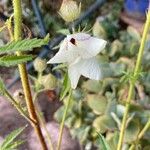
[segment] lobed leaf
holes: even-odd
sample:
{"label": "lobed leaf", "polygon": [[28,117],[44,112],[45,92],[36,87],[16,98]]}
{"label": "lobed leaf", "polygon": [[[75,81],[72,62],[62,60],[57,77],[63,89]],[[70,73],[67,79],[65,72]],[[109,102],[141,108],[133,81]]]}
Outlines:
{"label": "lobed leaf", "polygon": [[18,64],[24,63],[33,59],[31,58],[34,56],[30,55],[23,55],[19,56],[15,55],[7,55],[9,56],[4,56],[0,58],[0,66],[4,66],[9,67],[10,66],[14,66]]}
{"label": "lobed leaf", "polygon": [[48,44],[49,40],[49,35],[48,35],[43,39],[36,39],[38,38],[30,39],[26,39],[17,41],[13,41],[1,47],[0,48],[0,54],[11,53],[9,52],[24,51],[28,51],[33,49],[34,48],[40,47],[44,45]]}

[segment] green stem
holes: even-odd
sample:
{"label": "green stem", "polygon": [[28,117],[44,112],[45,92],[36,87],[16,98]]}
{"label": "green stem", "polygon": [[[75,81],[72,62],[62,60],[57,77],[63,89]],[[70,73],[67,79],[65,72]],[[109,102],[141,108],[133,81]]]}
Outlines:
{"label": "green stem", "polygon": [[[25,96],[26,103],[30,118],[36,122],[36,124],[32,123],[32,125],[38,137],[41,144],[43,150],[47,150],[47,146],[43,136],[42,133],[38,119],[33,102],[32,97],[31,91],[29,83],[28,78],[26,67],[26,64],[19,64],[18,66],[20,74],[22,84],[23,88],[23,89]],[[22,15],[21,0],[13,0],[12,3],[13,1],[14,17],[14,40],[16,41],[21,39],[22,23]],[[17,55],[21,55],[21,52],[17,52]]]}
{"label": "green stem", "polygon": [[[133,78],[137,79],[137,77],[139,74],[141,68],[141,64],[144,50],[145,45],[147,36],[149,30],[150,24],[150,11],[148,11],[147,15],[147,19],[145,24],[143,33],[141,41],[141,45],[140,46],[138,55],[136,65],[134,71]],[[130,104],[132,97],[134,89],[135,81],[130,81],[130,84],[129,91],[126,103],[126,108],[123,118],[121,128],[119,140],[117,150],[121,150],[122,148],[124,138],[124,134],[125,132],[127,119],[129,110]]]}
{"label": "green stem", "polygon": [[59,136],[57,145],[57,149],[55,150],[60,150],[61,146],[63,132],[64,126],[65,121],[68,110],[70,104],[72,92],[72,89],[70,89],[69,94],[68,96],[66,105],[63,116],[61,123],[59,132]]}
{"label": "green stem", "polygon": [[33,120],[26,114],[22,108],[11,95],[6,89],[4,94],[12,104],[13,106],[14,104],[14,106],[25,119],[30,122],[35,123],[34,120]]}
{"label": "green stem", "polygon": [[[137,142],[138,141],[143,137],[145,133],[150,127],[150,118],[142,130],[139,134],[137,138]],[[134,150],[135,148],[135,144],[132,144],[130,148],[128,149],[130,150]]]}

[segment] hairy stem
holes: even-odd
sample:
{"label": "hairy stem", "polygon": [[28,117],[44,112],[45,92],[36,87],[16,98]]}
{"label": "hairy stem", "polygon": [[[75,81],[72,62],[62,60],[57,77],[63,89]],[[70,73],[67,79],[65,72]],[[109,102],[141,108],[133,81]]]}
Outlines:
{"label": "hairy stem", "polygon": [[[32,125],[38,137],[41,144],[43,150],[47,150],[47,146],[43,136],[42,133],[38,119],[36,113],[34,105],[32,99],[31,91],[28,79],[28,77],[26,68],[26,64],[19,64],[18,66],[20,74],[22,84],[23,88],[23,89],[25,96],[26,103],[30,118],[36,122],[36,124],[32,123]],[[22,23],[22,15],[21,0],[13,0],[14,17],[14,40],[16,41],[21,39]],[[20,54],[21,56],[21,52],[17,52],[18,57]]]}
{"label": "hairy stem", "polygon": [[[145,24],[143,33],[141,41],[141,45],[140,46],[138,55],[136,65],[134,71],[133,78],[137,79],[137,77],[139,74],[141,67],[142,58],[143,54],[146,41],[147,35],[149,30],[150,24],[150,10],[148,10],[146,23]],[[124,138],[124,134],[125,132],[127,119],[130,106],[130,104],[132,97],[134,89],[135,81],[134,79],[134,81],[130,81],[130,84],[129,91],[126,103],[126,108],[123,118],[121,128],[119,140],[117,150],[121,150],[122,148]]]}
{"label": "hairy stem", "polygon": [[[144,127],[139,134],[136,141],[138,141],[143,137],[145,133],[150,127],[150,118]],[[133,143],[129,149],[130,150],[134,150],[136,145],[134,144]]]}
{"label": "hairy stem", "polygon": [[59,136],[57,146],[57,150],[60,150],[61,146],[63,132],[64,126],[65,121],[69,106],[71,100],[72,90],[73,89],[70,89],[69,94],[67,100],[67,104],[66,104],[63,116],[61,123],[59,132]]}

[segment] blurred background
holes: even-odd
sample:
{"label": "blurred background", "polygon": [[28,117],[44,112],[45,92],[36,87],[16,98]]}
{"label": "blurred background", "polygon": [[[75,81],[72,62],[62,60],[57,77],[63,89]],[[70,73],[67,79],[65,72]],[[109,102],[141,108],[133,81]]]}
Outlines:
{"label": "blurred background", "polygon": [[[99,81],[88,80],[84,78],[81,78],[79,86],[73,93],[72,101],[67,118],[65,123],[66,127],[64,131],[63,138],[62,150],[81,150],[79,149],[92,150],[99,149],[100,145],[99,138],[97,132],[103,134],[106,138],[112,150],[116,150],[118,139],[118,135],[122,118],[125,108],[125,102],[128,91],[128,84],[127,79],[132,72],[134,67],[143,29],[143,25],[145,21],[147,8],[148,8],[148,0],[93,0],[77,0],[77,2],[82,4],[82,10],[81,17],[74,23],[77,30],[88,32],[97,37],[102,38],[108,41],[107,47],[98,57],[103,74],[103,80]],[[48,61],[57,51],[60,43],[71,28],[72,24],[68,24],[63,21],[58,12],[62,4],[62,0],[22,0],[23,18],[23,34],[24,38],[29,38],[36,37],[40,38],[45,37],[48,32],[51,37],[49,45],[32,50],[32,54]],[[147,42],[145,48],[142,65],[142,74],[136,85],[134,92],[133,101],[131,105],[127,128],[125,134],[125,139],[124,150],[128,149],[130,144],[135,141],[139,132],[143,127],[150,116],[150,35],[148,35]],[[37,102],[44,116],[48,130],[50,131],[54,145],[57,143],[59,124],[61,122],[62,116],[64,110],[65,102],[59,100],[60,87],[62,86],[62,77],[64,74],[64,69],[53,71],[52,68],[56,66],[48,65],[43,72],[43,80],[41,84],[41,89],[45,89],[37,95]],[[8,101],[4,98],[0,96],[0,142],[12,131],[27,124],[29,124],[18,113]],[[22,95],[22,90],[18,74],[17,67],[0,67],[0,75],[11,92],[20,99],[20,92]],[[37,140],[31,127],[28,125],[28,126],[20,137],[18,137],[26,141],[17,149],[22,150],[38,150],[39,146]],[[0,27],[2,27],[7,19],[12,15],[13,11],[11,0],[0,0]],[[136,146],[140,150],[150,150],[150,129]],[[30,61],[28,64],[28,70],[31,77],[30,79],[33,86],[33,93],[36,92],[35,88],[37,80],[37,71]],[[0,47],[10,41],[9,35],[7,30],[3,30],[0,34]]]}

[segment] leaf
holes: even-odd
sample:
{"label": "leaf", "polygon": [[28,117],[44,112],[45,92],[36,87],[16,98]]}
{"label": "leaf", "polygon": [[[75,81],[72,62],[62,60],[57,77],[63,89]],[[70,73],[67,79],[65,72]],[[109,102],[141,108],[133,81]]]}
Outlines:
{"label": "leaf", "polygon": [[101,150],[111,150],[110,147],[105,139],[102,135],[98,133],[100,144],[101,148],[100,146]]}
{"label": "leaf", "polygon": [[107,133],[106,139],[107,137],[107,142],[109,145],[111,149],[112,150],[116,150],[117,148],[119,137],[119,133],[120,132],[116,131],[113,133],[111,132]]}
{"label": "leaf", "polygon": [[19,140],[17,141],[12,143],[7,146],[4,150],[17,150],[17,147],[25,142],[21,140]]}
{"label": "leaf", "polygon": [[86,80],[88,81],[84,82],[82,87],[90,92],[98,93],[102,88],[102,83],[98,81],[94,80]]}
{"label": "leaf", "polygon": [[3,95],[4,95],[5,91],[5,86],[0,76],[0,94]]}
{"label": "leaf", "polygon": [[107,115],[104,115],[100,116],[96,118],[95,119],[93,122],[93,126],[96,130],[97,131],[101,133],[104,133],[109,130],[114,130],[116,127],[115,123],[111,116]]}
{"label": "leaf", "polygon": [[125,134],[124,141],[128,143],[132,143],[132,142],[136,141],[138,135],[140,131],[140,125],[138,120],[132,120],[127,127],[126,132],[125,130]]}
{"label": "leaf", "polygon": [[79,128],[75,128],[77,129],[71,131],[73,135],[79,139],[80,139],[80,143],[83,144],[85,144],[87,140],[89,137],[90,132],[91,128],[92,127],[87,125],[81,124],[83,125]]}
{"label": "leaf", "polygon": [[70,88],[70,81],[67,73],[64,78],[63,85],[63,87],[61,91],[60,98],[61,100],[64,99],[64,98],[67,94]]}
{"label": "leaf", "polygon": [[95,114],[104,114],[106,110],[107,106],[107,102],[108,103],[106,98],[104,96],[93,94],[88,94],[87,97],[87,102],[88,106],[92,109]]}
{"label": "leaf", "polygon": [[56,32],[58,33],[66,35],[69,35],[70,33],[71,32],[67,29],[61,29]]}
{"label": "leaf", "polygon": [[128,26],[127,31],[132,38],[138,41],[142,40],[141,39],[141,36],[139,32],[137,31],[139,30],[135,30],[137,29],[131,26]]}
{"label": "leaf", "polygon": [[26,127],[22,127],[18,129],[17,129],[9,134],[5,139],[1,145],[0,146],[0,150],[9,150],[13,147],[14,150],[18,145],[22,144],[22,142],[20,140],[15,142],[13,142],[17,137],[18,136],[21,134]]}
{"label": "leaf", "polygon": [[14,66],[18,64],[24,63],[33,59],[31,58],[34,56],[28,55],[23,55],[19,56],[15,55],[7,55],[9,56],[4,56],[0,58],[0,66],[4,66],[9,67],[10,66]]}
{"label": "leaf", "polygon": [[67,65],[65,64],[61,64],[56,66],[51,70],[53,71],[67,67]]}
{"label": "leaf", "polygon": [[38,38],[30,39],[26,39],[17,41],[13,41],[1,47],[0,48],[0,54],[4,54],[9,52],[10,54],[10,52],[23,51],[28,51],[34,49],[32,48],[42,47],[40,46],[48,44],[49,40],[49,35],[48,35],[43,39],[36,39]]}

